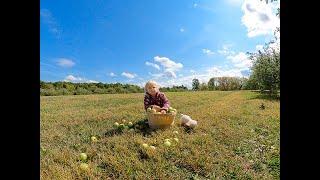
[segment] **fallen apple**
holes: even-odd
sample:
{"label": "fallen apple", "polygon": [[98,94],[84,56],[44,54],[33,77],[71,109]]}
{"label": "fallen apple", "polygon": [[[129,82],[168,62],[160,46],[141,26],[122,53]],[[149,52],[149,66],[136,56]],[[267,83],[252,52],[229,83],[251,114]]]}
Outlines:
{"label": "fallen apple", "polygon": [[119,127],[119,129],[124,129],[125,127],[125,125],[124,124],[120,124]]}
{"label": "fallen apple", "polygon": [[83,161],[87,160],[87,154],[85,153],[80,153],[80,159]]}
{"label": "fallen apple", "polygon": [[145,143],[141,145],[145,148],[148,148],[148,144]]}
{"label": "fallen apple", "polygon": [[87,171],[89,169],[89,165],[86,163],[81,163],[80,165],[80,169],[84,171]]}
{"label": "fallen apple", "polygon": [[129,126],[130,128],[133,127],[133,123],[131,122],[129,122],[128,124],[128,128]]}
{"label": "fallen apple", "polygon": [[164,144],[164,145],[168,147],[172,145],[171,144],[169,141],[165,141]]}
{"label": "fallen apple", "polygon": [[97,142],[98,141],[96,137],[94,136],[92,136],[91,139],[92,142]]}
{"label": "fallen apple", "polygon": [[116,123],[115,121],[114,126],[116,129],[119,125],[119,123],[117,122]]}

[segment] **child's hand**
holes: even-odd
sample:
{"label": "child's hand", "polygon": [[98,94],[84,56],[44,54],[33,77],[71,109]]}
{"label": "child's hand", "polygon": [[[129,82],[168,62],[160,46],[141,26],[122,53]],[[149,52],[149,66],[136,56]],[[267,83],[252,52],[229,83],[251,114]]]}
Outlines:
{"label": "child's hand", "polygon": [[160,107],[156,105],[152,105],[152,109],[154,109],[158,112],[159,112],[161,108]]}
{"label": "child's hand", "polygon": [[161,110],[161,114],[166,114],[166,110]]}

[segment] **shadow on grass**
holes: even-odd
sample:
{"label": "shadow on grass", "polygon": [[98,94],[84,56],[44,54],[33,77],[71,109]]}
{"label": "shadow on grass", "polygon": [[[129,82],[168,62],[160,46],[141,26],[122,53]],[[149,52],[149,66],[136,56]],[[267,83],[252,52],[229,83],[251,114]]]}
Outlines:
{"label": "shadow on grass", "polygon": [[127,133],[131,131],[135,132],[133,133],[138,133],[143,135],[144,136],[149,136],[154,132],[162,129],[151,129],[148,124],[148,119],[144,118],[146,119],[142,119],[133,124],[132,128],[126,129],[115,128],[108,131],[104,133],[105,138],[106,137],[110,137],[123,134],[123,133]]}
{"label": "shadow on grass", "polygon": [[249,99],[262,99],[272,101],[280,101],[280,94],[271,94],[271,95],[267,93],[263,93],[259,92],[260,93],[255,96]]}
{"label": "shadow on grass", "polygon": [[179,127],[183,127],[185,132],[189,134],[191,134],[195,133],[195,129],[193,128],[188,127],[184,126],[179,125],[181,126]]}

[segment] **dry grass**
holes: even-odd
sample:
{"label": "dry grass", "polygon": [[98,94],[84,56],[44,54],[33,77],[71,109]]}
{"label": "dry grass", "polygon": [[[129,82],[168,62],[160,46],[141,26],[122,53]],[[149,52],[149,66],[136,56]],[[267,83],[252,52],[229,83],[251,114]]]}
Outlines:
{"label": "dry grass", "polygon": [[[179,113],[187,114],[198,121],[198,127],[192,131],[188,131],[177,125],[165,130],[151,131],[147,129],[137,130],[130,132],[117,132],[113,126],[114,122],[123,120],[140,123],[147,119],[143,109],[143,94],[117,94],[95,95],[48,97],[41,97],[41,147],[46,150],[40,149],[41,159],[41,179],[190,179],[279,179],[280,157],[279,153],[280,141],[280,102],[259,98],[259,94],[255,92],[245,91],[216,92],[176,92],[166,93],[173,107],[177,109]],[[87,153],[90,170],[86,172],[80,170],[80,164],[79,155],[82,151]],[[173,143],[174,146],[168,147],[163,146],[164,139],[178,137],[180,143]],[[144,143],[156,146],[156,151],[146,150],[140,146]],[[99,140],[97,143],[91,143],[89,138],[93,135],[97,136]],[[261,102],[265,105],[265,109],[260,109]],[[178,135],[173,134],[174,130],[179,131]]]}

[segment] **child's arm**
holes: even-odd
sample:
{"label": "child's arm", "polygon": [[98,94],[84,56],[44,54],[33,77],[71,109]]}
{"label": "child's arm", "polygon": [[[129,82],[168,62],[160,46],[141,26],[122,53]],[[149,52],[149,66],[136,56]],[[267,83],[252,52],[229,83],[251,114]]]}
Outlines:
{"label": "child's arm", "polygon": [[147,108],[151,106],[149,100],[147,96],[145,96],[144,99],[144,107],[146,111],[147,109]]}
{"label": "child's arm", "polygon": [[170,103],[168,99],[165,95],[166,94],[162,94],[161,98],[162,98],[163,103],[163,107],[160,109],[163,109],[167,111],[170,106]]}

